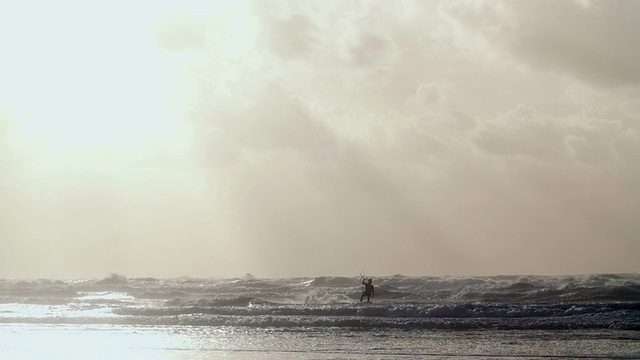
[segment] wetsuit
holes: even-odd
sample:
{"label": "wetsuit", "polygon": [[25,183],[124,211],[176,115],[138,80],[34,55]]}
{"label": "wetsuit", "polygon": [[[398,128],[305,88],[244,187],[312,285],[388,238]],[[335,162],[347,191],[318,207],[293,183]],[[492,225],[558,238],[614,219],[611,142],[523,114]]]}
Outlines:
{"label": "wetsuit", "polygon": [[367,302],[370,302],[370,298],[375,296],[374,295],[374,287],[371,282],[371,280],[366,281],[368,280],[362,279],[362,283],[365,287],[365,289],[362,294],[360,300],[361,303],[363,299],[366,295],[367,299]]}

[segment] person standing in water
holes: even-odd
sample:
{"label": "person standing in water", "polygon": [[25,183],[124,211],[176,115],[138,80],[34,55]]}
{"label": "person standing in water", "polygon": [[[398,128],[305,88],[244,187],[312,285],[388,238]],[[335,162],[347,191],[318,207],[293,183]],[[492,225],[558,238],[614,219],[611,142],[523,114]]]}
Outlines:
{"label": "person standing in water", "polygon": [[369,303],[371,298],[375,297],[374,296],[374,287],[372,284],[372,279],[368,278],[363,278],[362,283],[365,287],[364,291],[363,291],[360,299],[360,303],[366,295],[367,298],[367,302]]}

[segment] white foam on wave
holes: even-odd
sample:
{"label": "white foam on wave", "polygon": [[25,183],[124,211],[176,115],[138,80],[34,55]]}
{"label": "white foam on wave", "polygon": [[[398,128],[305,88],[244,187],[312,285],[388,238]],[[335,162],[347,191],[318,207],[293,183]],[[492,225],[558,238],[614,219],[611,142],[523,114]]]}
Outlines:
{"label": "white foam on wave", "polygon": [[448,276],[411,277],[398,275],[374,277],[376,291],[372,304],[359,304],[362,287],[360,277],[330,277],[275,279],[254,278],[223,279],[178,278],[174,279],[128,278],[119,275],[100,280],[68,281],[0,281],[0,302],[6,305],[0,313],[1,321],[61,322],[79,321],[88,323],[110,321],[141,324],[159,323],[201,325],[292,326],[296,321],[311,326],[348,326],[352,325],[413,328],[481,328],[495,326],[530,328],[540,327],[617,328],[640,329],[640,274],[605,274],[578,276],[531,276],[456,277]]}
{"label": "white foam on wave", "polygon": [[128,302],[132,302],[136,298],[126,293],[118,292],[110,292],[106,291],[104,292],[96,292],[86,293],[73,299],[76,301],[109,301]]}

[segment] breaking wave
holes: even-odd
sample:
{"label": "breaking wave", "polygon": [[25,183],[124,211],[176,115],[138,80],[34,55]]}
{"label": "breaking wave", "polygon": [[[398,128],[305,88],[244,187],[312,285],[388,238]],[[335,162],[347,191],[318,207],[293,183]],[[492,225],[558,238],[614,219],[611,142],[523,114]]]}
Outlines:
{"label": "breaking wave", "polygon": [[207,279],[179,278],[175,279],[133,278],[113,274],[103,279],[74,280],[68,281],[42,279],[29,281],[0,280],[0,322],[156,324],[170,324],[204,326],[223,326],[298,327],[303,326],[330,327],[387,327],[411,329],[562,329],[607,328],[640,330],[640,274],[604,274],[576,276],[412,277],[398,275],[374,278],[375,292],[372,304],[360,304],[361,286],[359,277],[329,277],[277,279],[260,279],[252,275],[233,279]]}

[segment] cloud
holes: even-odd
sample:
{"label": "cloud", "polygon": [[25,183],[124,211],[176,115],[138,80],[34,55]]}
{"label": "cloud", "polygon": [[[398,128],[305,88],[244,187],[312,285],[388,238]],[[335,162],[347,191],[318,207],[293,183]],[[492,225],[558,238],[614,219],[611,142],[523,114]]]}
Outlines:
{"label": "cloud", "polygon": [[447,94],[455,87],[450,84],[435,81],[433,82],[420,84],[417,88],[414,95],[407,101],[407,105],[416,105],[418,113],[426,113],[435,114],[441,113],[448,108]]}
{"label": "cloud", "polygon": [[[94,65],[113,72],[95,78],[94,67],[71,69],[86,55],[55,58],[34,75],[13,46],[11,65],[0,69],[11,81],[0,85],[9,100],[12,119],[0,114],[0,193],[11,201],[0,204],[3,235],[2,252],[15,254],[1,265],[19,275],[103,275],[107,270],[155,276],[233,276],[251,272],[261,276],[340,275],[357,273],[365,263],[371,273],[450,274],[634,271],[640,249],[634,235],[638,233],[640,126],[636,71],[625,60],[638,60],[637,50],[628,44],[637,27],[625,14],[634,12],[631,3],[587,2],[365,2],[233,2],[146,5],[135,10],[115,36],[123,47],[108,45],[112,29],[104,20],[86,28],[96,35]],[[26,37],[40,56],[48,47],[37,42],[39,30]],[[60,63],[66,64],[64,76],[49,71]],[[42,88],[26,86],[42,76]],[[68,151],[50,151],[49,143]],[[22,27],[1,22],[8,30]]]}
{"label": "cloud", "polygon": [[[473,140],[478,148],[492,155],[503,167],[504,175],[514,187],[505,189],[504,195],[511,196],[519,194],[525,195],[515,203],[525,200],[520,214],[512,219],[533,233],[524,235],[525,242],[544,242],[548,240],[532,238],[535,233],[557,242],[553,247],[559,254],[545,254],[547,258],[556,257],[561,262],[560,254],[575,245],[578,255],[587,258],[602,267],[617,256],[628,260],[627,252],[636,254],[640,249],[632,243],[633,234],[639,230],[629,219],[640,212],[636,201],[640,195],[631,184],[632,179],[636,179],[640,170],[635,156],[640,145],[634,129],[622,110],[592,111],[564,117],[538,113],[536,109],[520,106],[506,114],[495,122],[482,124]],[[546,227],[543,232],[529,228],[533,225]],[[626,255],[614,255],[622,250]]]}
{"label": "cloud", "polygon": [[[234,185],[224,200],[223,213],[240,248],[247,248],[246,266],[284,272],[287,267],[279,262],[281,248],[314,255],[290,265],[321,271],[323,263],[348,272],[348,254],[368,252],[378,260],[380,270],[393,272],[400,262],[408,273],[441,272],[500,272],[507,268],[531,273],[550,268],[571,272],[584,268],[581,262],[592,261],[591,266],[603,269],[626,240],[618,240],[603,252],[599,241],[612,232],[602,230],[617,221],[615,216],[602,216],[603,209],[616,207],[616,200],[600,195],[590,198],[600,188],[623,192],[630,189],[602,175],[619,158],[624,146],[636,146],[626,129],[633,121],[617,115],[590,116],[584,106],[593,98],[601,97],[594,104],[611,103],[612,98],[598,94],[564,93],[570,83],[533,68],[523,70],[511,61],[478,62],[461,55],[460,48],[434,45],[447,37],[433,38],[412,19],[392,16],[381,21],[366,7],[344,15],[351,20],[338,23],[331,15],[344,7],[326,6],[312,14],[309,8],[293,6],[272,13],[267,9],[257,9],[265,42],[253,55],[261,55],[261,70],[249,68],[229,84],[227,101],[205,91],[198,124],[231,141],[244,159],[229,176],[228,182]],[[493,31],[498,38],[505,28],[492,26],[512,11],[506,6],[480,22],[481,34]],[[566,260],[564,255],[581,245],[584,250],[575,260]],[[607,256],[596,260],[598,252]],[[295,27],[300,33],[287,32]]]}
{"label": "cloud", "polygon": [[265,18],[263,24],[265,31],[261,40],[268,45],[269,50],[278,56],[286,60],[303,56],[309,53],[315,42],[315,33],[317,30],[311,20],[305,15],[295,14],[283,19],[273,18]]}
{"label": "cloud", "polygon": [[570,75],[588,83],[600,86],[640,86],[640,68],[636,65],[640,60],[640,49],[635,45],[640,35],[640,26],[634,16],[640,9],[636,2],[592,1],[587,4],[575,1],[562,1],[564,2],[528,0],[529,1],[505,2],[464,1],[445,4],[442,9],[448,16],[471,32],[478,33],[486,39],[489,45],[502,49],[516,58],[533,67]]}
{"label": "cloud", "polygon": [[279,83],[257,79],[237,88],[236,96],[242,99],[242,101],[219,103],[209,109],[199,121],[199,126],[205,129],[211,129],[222,132],[227,142],[232,141],[239,146],[258,152],[281,151],[293,151],[301,153],[315,161],[324,157],[327,152],[331,152],[336,145],[333,135],[323,124],[315,119],[313,114],[307,107],[305,103],[288,92]]}
{"label": "cloud", "polygon": [[636,129],[630,128],[626,117],[619,111],[604,117],[595,113],[577,114],[566,117],[560,117],[549,114],[538,114],[536,109],[520,105],[494,122],[487,122],[478,132],[474,139],[475,144],[481,149],[497,156],[523,156],[542,161],[565,163],[577,162],[589,164],[611,164],[618,160],[626,159],[633,155],[629,148],[636,146]]}
{"label": "cloud", "polygon": [[[12,131],[14,124],[8,112],[0,104],[0,172],[2,175],[0,178],[0,196],[5,200],[0,203],[0,235],[8,234],[16,225],[14,219],[17,217],[15,213],[19,198],[16,197],[15,186],[16,188],[15,173],[15,162],[11,140]],[[8,256],[13,252],[13,241],[6,238],[0,242],[0,272],[8,271],[11,267],[16,265],[12,256]]]}

